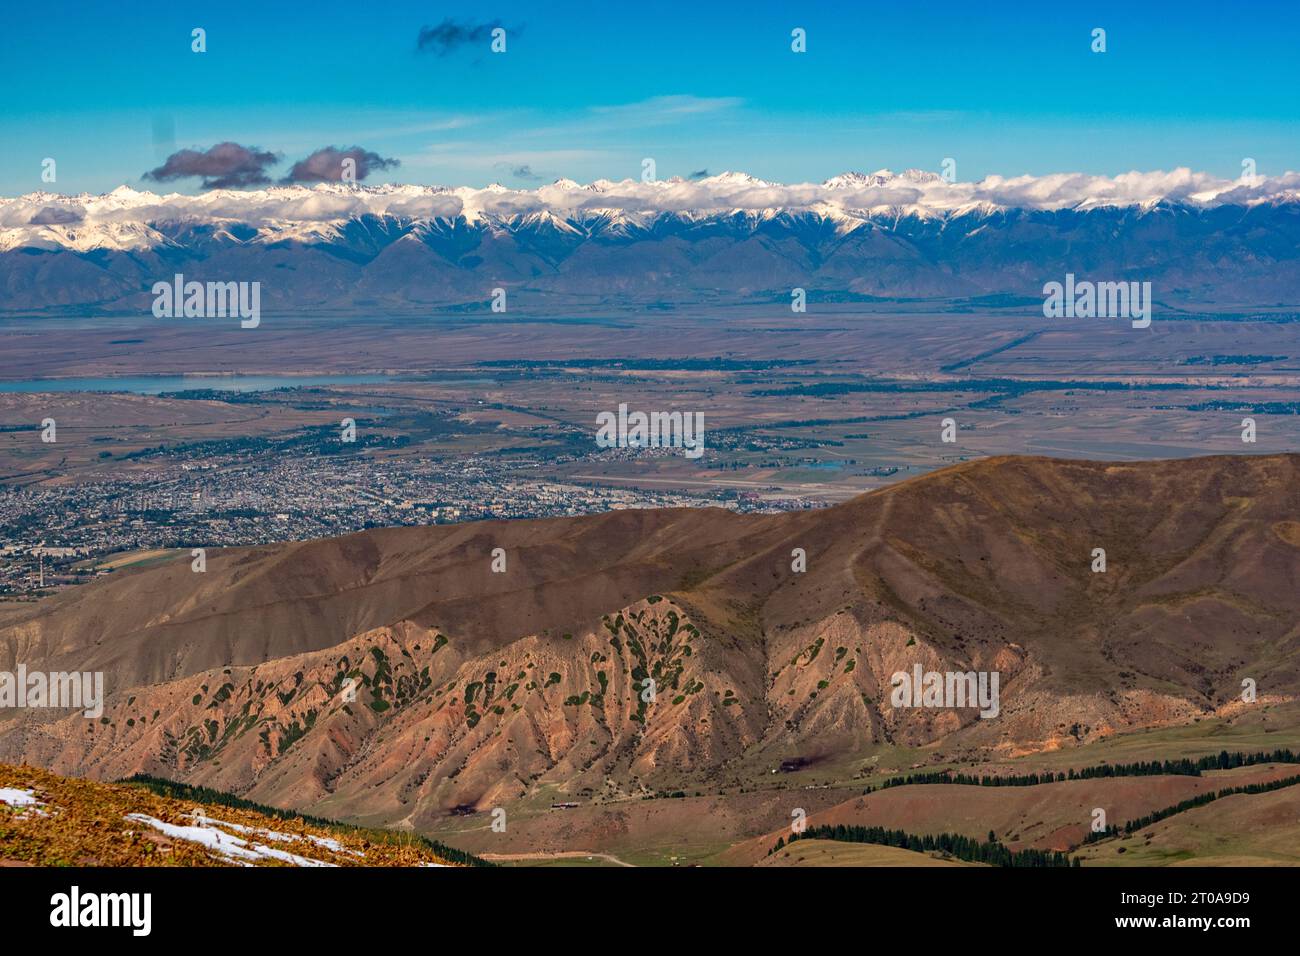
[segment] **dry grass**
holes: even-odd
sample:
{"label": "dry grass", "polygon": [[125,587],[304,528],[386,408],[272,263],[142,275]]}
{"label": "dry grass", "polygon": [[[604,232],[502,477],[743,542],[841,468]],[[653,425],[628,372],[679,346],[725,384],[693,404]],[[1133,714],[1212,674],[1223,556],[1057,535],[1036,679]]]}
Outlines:
{"label": "dry grass", "polygon": [[895,847],[840,842],[831,840],[802,840],[781,849],[755,865],[766,867],[975,867],[984,865],[940,856],[936,854],[920,853]]}
{"label": "dry grass", "polygon": [[[34,767],[0,764],[0,787],[34,791],[39,807],[13,807],[0,801],[0,865],[73,866],[224,866],[235,863],[199,843],[168,837],[147,824],[127,819],[128,814],[143,814],[173,825],[194,826],[196,813],[221,822],[284,835],[288,840],[234,831],[238,837],[321,862],[345,866],[411,866],[447,863],[426,847],[399,834],[375,834],[346,827],[335,828],[309,824],[300,819],[275,817],[251,810],[200,804],[158,796],[139,785],[102,783],[58,776]],[[342,848],[336,851],[311,840],[309,836],[333,840]],[[280,861],[263,860],[256,865],[288,865]]]}

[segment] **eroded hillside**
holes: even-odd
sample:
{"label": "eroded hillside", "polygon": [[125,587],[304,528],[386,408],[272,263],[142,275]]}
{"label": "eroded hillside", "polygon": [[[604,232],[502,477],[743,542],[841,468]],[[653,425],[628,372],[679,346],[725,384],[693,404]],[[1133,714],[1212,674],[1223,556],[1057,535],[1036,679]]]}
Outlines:
{"label": "eroded hillside", "polygon": [[[958,466],[820,511],[745,517],[710,509],[613,513],[591,518],[378,530],[339,539],[215,553],[201,575],[183,561],[121,574],[44,602],[0,631],[0,656],[7,667],[104,671],[108,700],[100,720],[29,711],[0,724],[0,755],[103,780],[146,772],[367,822],[427,827],[457,807],[494,807],[552,792],[585,801],[633,797],[676,787],[705,791],[754,779],[793,755],[850,764],[888,744],[969,760],[1002,759],[1235,712],[1243,678],[1255,680],[1262,703],[1291,700],[1298,692],[1296,643],[1300,636],[1300,458],[1280,456],[1120,464],[1001,458]],[[890,705],[890,675],[919,666],[924,670],[997,672],[1001,682],[997,716],[983,720],[977,708],[899,709]],[[1091,570],[1095,548],[1106,549],[1106,572]],[[492,549],[505,550],[506,571],[492,571]]]}

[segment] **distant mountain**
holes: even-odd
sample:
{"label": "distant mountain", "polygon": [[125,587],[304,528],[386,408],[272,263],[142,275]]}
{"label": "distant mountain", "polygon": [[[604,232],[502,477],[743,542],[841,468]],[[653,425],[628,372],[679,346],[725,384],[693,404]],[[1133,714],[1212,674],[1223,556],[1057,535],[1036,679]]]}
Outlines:
{"label": "distant mountain", "polygon": [[[1068,748],[1129,732],[1239,714],[1243,679],[1256,680],[1261,707],[1300,696],[1300,455],[1123,463],[1001,457],[949,468],[823,510],[743,516],[715,509],[620,511],[589,517],[372,530],[336,539],[210,552],[205,574],[192,573],[188,559],[125,572],[59,594],[7,618],[0,632],[0,671],[103,671],[108,698],[101,720],[37,711],[0,711],[0,758],[108,780],[144,771],[326,816],[429,827],[460,806],[490,807],[550,793],[589,798],[742,785],[793,757],[853,768],[873,754],[925,751],[948,759],[993,760]],[[892,674],[923,670],[999,672],[1001,709],[994,720],[969,709],[899,709],[890,704]],[[492,549],[507,554],[506,573],[491,571]],[[1092,571],[1095,548],[1106,550],[1106,571]],[[806,571],[792,567],[795,548],[806,553]]]}
{"label": "distant mountain", "polygon": [[1181,170],[1107,178],[1067,174],[951,183],[930,171],[845,173],[820,184],[781,185],[732,171],[700,180],[557,182],[535,189],[320,185],[160,196],[123,187],[101,196],[36,193],[0,201],[0,313],[91,308],[149,316],[152,285],[178,273],[202,281],[260,281],[264,309],[286,311],[337,308],[408,310],[448,307],[486,310],[493,287],[516,290],[510,308],[539,310],[606,303],[788,302],[791,288],[805,288],[811,301],[862,298],[959,298],[998,295],[1041,297],[1043,284],[1071,274],[1100,281],[1150,281],[1158,303],[1216,307],[1268,307],[1300,301],[1300,173],[1245,184]]}

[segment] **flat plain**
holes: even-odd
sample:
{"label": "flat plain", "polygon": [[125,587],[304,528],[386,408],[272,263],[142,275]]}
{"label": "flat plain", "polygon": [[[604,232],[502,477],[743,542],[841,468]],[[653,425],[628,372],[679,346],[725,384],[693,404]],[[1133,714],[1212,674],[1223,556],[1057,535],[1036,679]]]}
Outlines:
{"label": "flat plain", "polygon": [[[1161,316],[1146,330],[1113,320],[1048,320],[1028,308],[978,312],[908,311],[825,305],[801,316],[764,307],[550,316],[270,317],[255,331],[203,324],[205,320],[15,318],[0,326],[0,480],[17,484],[60,481],[72,474],[112,474],[150,460],[141,450],[206,441],[291,435],[353,416],[375,436],[405,436],[400,448],[373,451],[384,456],[447,459],[476,454],[533,457],[549,476],[622,489],[834,501],[954,462],[1001,453],[1116,460],[1287,450],[1300,441],[1300,323],[1292,313],[1177,313]],[[205,392],[91,397],[84,393],[3,393],[4,383],[46,378],[176,374],[304,376],[334,374],[386,376],[386,381],[226,395]],[[672,454],[594,455],[595,418],[626,403],[631,410],[695,411],[704,414],[707,454],[697,462]],[[58,452],[30,441],[45,417],[60,421]],[[428,425],[439,415],[470,426],[451,436]],[[939,441],[944,418],[955,420],[956,442]],[[1256,421],[1256,442],[1242,442],[1243,418]]]}

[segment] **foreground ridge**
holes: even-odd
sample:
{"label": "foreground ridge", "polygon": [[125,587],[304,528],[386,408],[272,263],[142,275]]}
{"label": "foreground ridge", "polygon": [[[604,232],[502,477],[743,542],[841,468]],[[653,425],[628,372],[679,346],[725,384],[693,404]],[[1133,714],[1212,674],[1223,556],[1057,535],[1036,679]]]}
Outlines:
{"label": "foreground ridge", "polygon": [[73,866],[290,866],[313,867],[358,866],[382,867],[491,865],[473,855],[415,835],[359,827],[256,804],[209,788],[193,787],[143,775],[115,784],[65,778],[31,767],[0,764],[0,865]]}

